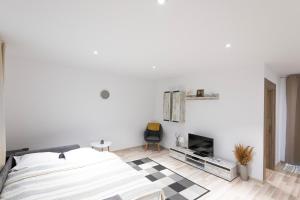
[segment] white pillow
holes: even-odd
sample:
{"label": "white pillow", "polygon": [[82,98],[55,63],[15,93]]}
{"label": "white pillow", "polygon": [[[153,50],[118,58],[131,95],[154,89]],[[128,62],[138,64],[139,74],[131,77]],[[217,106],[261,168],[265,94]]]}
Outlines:
{"label": "white pillow", "polygon": [[86,148],[80,148],[66,152],[64,153],[66,158],[66,161],[81,163],[87,163],[100,161],[107,158],[110,154],[111,153],[104,152],[100,152],[96,150],[89,147],[84,147]]}
{"label": "white pillow", "polygon": [[18,170],[34,166],[38,165],[49,164],[56,164],[60,163],[65,159],[59,159],[59,154],[61,153],[46,152],[42,152],[40,153],[35,153],[27,154],[20,156],[14,156],[15,162],[16,160],[16,166],[12,169],[14,170]]}

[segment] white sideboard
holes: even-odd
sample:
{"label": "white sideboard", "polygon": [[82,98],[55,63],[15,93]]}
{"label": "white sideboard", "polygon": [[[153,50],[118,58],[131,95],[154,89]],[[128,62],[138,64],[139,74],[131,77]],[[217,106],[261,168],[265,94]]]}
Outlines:
{"label": "white sideboard", "polygon": [[174,158],[193,166],[200,169],[217,176],[226,180],[231,181],[235,178],[237,177],[237,165],[234,163],[218,158],[204,157],[197,155],[194,154],[194,151],[181,147],[173,147],[169,149],[169,155]]}

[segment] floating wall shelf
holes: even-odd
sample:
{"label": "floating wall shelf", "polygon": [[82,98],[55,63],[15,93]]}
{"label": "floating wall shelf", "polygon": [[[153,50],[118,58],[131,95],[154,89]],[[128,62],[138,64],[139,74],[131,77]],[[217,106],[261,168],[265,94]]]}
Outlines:
{"label": "floating wall shelf", "polygon": [[189,100],[219,100],[219,95],[215,95],[217,96],[206,96],[202,97],[192,96],[186,96],[186,98],[184,99]]}

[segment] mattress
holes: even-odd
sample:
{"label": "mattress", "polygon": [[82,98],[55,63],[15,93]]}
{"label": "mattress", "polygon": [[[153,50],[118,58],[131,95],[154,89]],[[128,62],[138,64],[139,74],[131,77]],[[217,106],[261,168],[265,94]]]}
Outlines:
{"label": "mattress", "polygon": [[37,165],[16,171],[10,172],[0,197],[1,200],[35,200],[39,199],[48,200],[98,200],[103,199],[142,200],[150,199],[157,200],[161,200],[165,198],[160,188],[146,178],[140,173],[133,169],[114,154],[109,152],[100,153],[102,158],[92,162],[55,164],[56,165],[46,164]]}

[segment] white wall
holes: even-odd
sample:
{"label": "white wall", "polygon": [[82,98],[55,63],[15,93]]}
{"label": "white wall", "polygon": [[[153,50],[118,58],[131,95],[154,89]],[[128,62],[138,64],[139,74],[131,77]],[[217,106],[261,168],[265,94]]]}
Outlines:
{"label": "white wall", "polygon": [[[87,145],[92,141],[103,138],[114,142],[113,148],[118,149],[141,145],[143,141],[143,131],[148,121],[155,119],[162,122],[164,128],[165,134],[163,141],[163,146],[170,147],[175,143],[174,132],[184,133],[186,137],[189,132],[215,138],[215,154],[220,157],[234,161],[233,151],[234,145],[240,143],[255,147],[255,154],[254,159],[250,166],[250,173],[251,177],[262,180],[263,176],[263,124],[264,70],[262,66],[240,68],[200,70],[193,75],[157,81],[156,88],[152,81],[85,69],[79,69],[48,65],[48,66],[29,63],[7,63],[7,92],[6,96],[7,122],[7,150],[23,147],[39,148],[77,143],[81,145]],[[186,122],[182,124],[170,123],[162,121],[162,102],[163,92],[167,90],[195,90],[203,87],[207,92],[220,92],[220,100],[214,101],[187,101],[186,106]],[[110,89],[112,98],[106,101],[99,98],[99,92],[103,89]]]}
{"label": "white wall", "polygon": [[[102,138],[113,142],[112,149],[126,148],[143,144],[143,132],[148,121],[152,119],[154,112],[154,88],[152,82],[135,78],[85,69],[68,68],[60,66],[48,65],[48,66],[29,63],[19,63],[7,62],[7,82],[6,105],[7,113],[6,117],[7,121],[7,149],[9,150],[23,147],[38,148],[50,147],[77,143],[81,145],[87,145],[92,141],[98,141]],[[104,100],[99,97],[99,94],[102,89],[107,89],[111,92],[111,96],[108,100]]]}
{"label": "white wall", "polygon": [[[250,173],[251,177],[262,180],[263,176],[263,121],[264,79],[264,71],[262,66],[259,67],[248,66],[239,68],[223,69],[200,70],[192,76],[186,76],[181,78],[165,80],[158,83],[157,99],[156,104],[156,119],[162,122],[165,133],[163,141],[163,145],[169,147],[175,144],[175,139],[174,134],[177,132],[184,134],[186,138],[188,133],[197,133],[205,136],[214,138],[215,142],[215,155],[233,161],[235,160],[233,153],[234,145],[240,143],[255,147],[255,152],[254,159],[250,166]],[[182,124],[178,124],[170,122],[163,122],[162,116],[163,100],[163,92],[169,90],[175,90],[177,89],[181,90],[200,89],[204,89],[208,92],[215,92],[220,93],[220,100],[208,101],[186,101],[186,122]]]}

